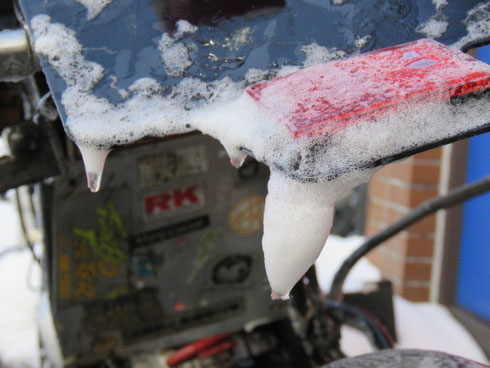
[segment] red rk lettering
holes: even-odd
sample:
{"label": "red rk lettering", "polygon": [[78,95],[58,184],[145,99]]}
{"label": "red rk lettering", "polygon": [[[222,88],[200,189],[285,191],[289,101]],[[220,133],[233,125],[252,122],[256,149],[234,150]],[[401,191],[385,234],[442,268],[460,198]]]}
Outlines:
{"label": "red rk lettering", "polygon": [[165,194],[160,194],[145,198],[145,213],[148,214],[152,214],[157,208],[161,211],[165,211],[169,209],[169,203],[170,197],[168,194],[164,193]]}
{"label": "red rk lettering", "polygon": [[162,193],[158,194],[145,198],[145,213],[151,215],[156,211],[160,212],[164,212],[173,209],[175,209],[193,204],[201,202],[196,192],[198,185],[193,185],[186,189],[177,189],[171,192],[167,193]]}
{"label": "red rk lettering", "polygon": [[190,202],[191,203],[198,203],[200,199],[196,196],[195,191],[197,189],[197,185],[194,185],[185,190],[176,190],[174,193],[174,203],[177,208],[182,206],[186,200]]}

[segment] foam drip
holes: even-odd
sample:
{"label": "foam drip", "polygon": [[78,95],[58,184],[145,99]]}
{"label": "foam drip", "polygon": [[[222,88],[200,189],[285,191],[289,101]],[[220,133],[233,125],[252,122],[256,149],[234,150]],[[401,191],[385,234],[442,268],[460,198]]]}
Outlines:
{"label": "foam drip", "polygon": [[313,264],[320,254],[329,235],[333,219],[335,202],[352,188],[369,179],[375,170],[368,170],[325,183],[301,183],[290,179],[282,173],[272,170],[268,185],[268,192],[264,215],[264,234],[262,240],[266,271],[274,299],[288,299],[290,291],[296,283]]}
{"label": "foam drip", "polygon": [[87,146],[79,146],[82,157],[84,164],[86,173],[88,186],[91,192],[98,192],[100,188],[104,166],[109,150],[102,150],[95,148]]}

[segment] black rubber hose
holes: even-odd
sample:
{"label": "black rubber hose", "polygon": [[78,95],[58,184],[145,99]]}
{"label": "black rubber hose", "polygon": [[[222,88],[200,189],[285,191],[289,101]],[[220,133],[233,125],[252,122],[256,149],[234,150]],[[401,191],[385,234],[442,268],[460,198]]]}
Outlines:
{"label": "black rubber hose", "polygon": [[383,242],[395,235],[424,217],[433,213],[439,210],[453,206],[463,201],[486,192],[490,190],[490,174],[483,179],[475,183],[468,184],[457,188],[442,196],[427,201],[418,206],[399,220],[382,231],[370,238],[352,253],[343,263],[334,276],[328,296],[328,300],[339,300],[344,282],[348,274],[354,265],[363,257]]}
{"label": "black rubber hose", "polygon": [[378,349],[388,349],[393,348],[392,340],[387,338],[384,333],[376,323],[376,322],[360,309],[356,307],[342,303],[340,303],[333,301],[325,301],[324,305],[328,310],[339,318],[339,322],[343,325],[350,325],[364,332],[370,339],[373,345]]}

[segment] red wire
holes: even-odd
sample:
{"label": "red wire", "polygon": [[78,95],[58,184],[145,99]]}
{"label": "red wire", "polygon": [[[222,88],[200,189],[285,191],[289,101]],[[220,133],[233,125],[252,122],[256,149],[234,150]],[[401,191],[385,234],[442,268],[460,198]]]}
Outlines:
{"label": "red wire", "polygon": [[235,340],[228,340],[216,346],[214,346],[202,352],[198,355],[199,359],[204,359],[210,357],[227,350],[231,349],[237,345],[235,344],[237,344]]}
{"label": "red wire", "polygon": [[223,333],[201,339],[194,342],[190,344],[185,346],[178,350],[169,357],[166,364],[170,367],[177,365],[197,355],[213,345],[228,339],[232,337],[231,333]]}
{"label": "red wire", "polygon": [[391,335],[386,326],[375,316],[370,313],[363,310],[363,313],[374,322],[383,334],[392,348],[395,346],[395,342],[393,337]]}

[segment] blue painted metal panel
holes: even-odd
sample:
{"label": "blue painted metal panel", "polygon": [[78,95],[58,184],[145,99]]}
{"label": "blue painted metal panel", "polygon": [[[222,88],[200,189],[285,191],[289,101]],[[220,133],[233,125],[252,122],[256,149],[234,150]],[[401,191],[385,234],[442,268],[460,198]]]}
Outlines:
{"label": "blue painted metal panel", "polygon": [[[473,312],[490,322],[490,192],[468,201],[464,205],[462,234],[457,292],[457,304]],[[490,132],[470,139],[468,156],[466,182],[473,182],[490,174]],[[490,64],[490,45],[479,49],[478,58]]]}
{"label": "blue painted metal panel", "polygon": [[[61,23],[74,32],[83,49],[83,55],[87,60],[102,65],[105,75],[93,88],[94,95],[117,105],[124,100],[117,90],[127,88],[138,79],[145,77],[153,78],[164,86],[159,93],[170,95],[183,78],[195,78],[207,82],[218,81],[228,77],[235,81],[243,81],[247,72],[252,68],[270,70],[289,65],[300,65],[305,59],[305,53],[300,50],[313,42],[324,47],[339,49],[350,55],[357,50],[358,37],[366,37],[367,42],[360,51],[365,52],[416,40],[425,37],[418,30],[418,26],[432,17],[435,11],[434,4],[426,0],[351,0],[339,6],[328,0],[255,0],[244,1],[214,0],[187,1],[127,0],[110,1],[108,6],[92,20],[86,19],[86,10],[81,1],[53,0],[18,0],[28,24],[35,15],[48,14],[52,23]],[[179,76],[169,75],[162,66],[161,53],[157,46],[163,32],[174,33],[177,19],[184,19],[199,27],[195,33],[182,35],[179,40],[188,50],[192,65]],[[444,16],[449,28],[436,40],[447,45],[467,39],[468,31],[464,24],[467,13],[480,4],[482,0],[451,0],[444,8]],[[67,117],[61,98],[66,86],[65,82],[50,65],[46,58],[41,55],[40,62],[62,120],[65,124]],[[486,40],[487,35],[483,34],[462,47]],[[238,35],[243,41],[233,41]],[[67,126],[67,133],[71,138],[71,132]]]}

